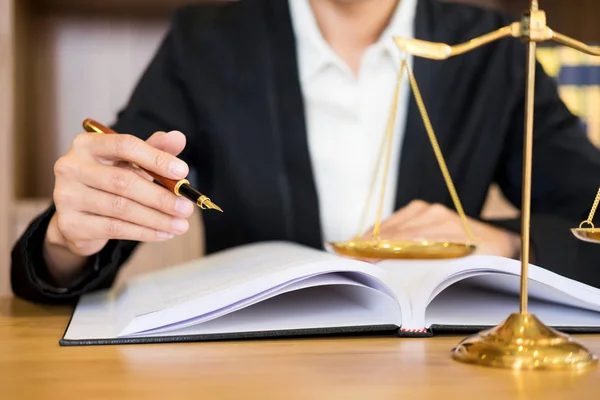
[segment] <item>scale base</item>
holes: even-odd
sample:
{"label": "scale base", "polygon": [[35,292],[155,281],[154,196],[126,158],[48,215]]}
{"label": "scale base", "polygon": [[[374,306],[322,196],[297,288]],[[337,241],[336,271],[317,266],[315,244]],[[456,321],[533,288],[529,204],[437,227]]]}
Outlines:
{"label": "scale base", "polygon": [[513,313],[500,325],[467,338],[460,342],[458,346],[452,350],[452,356],[456,361],[484,366],[517,370],[581,370],[597,366],[598,359],[583,346],[570,337],[544,325],[534,314]]}
{"label": "scale base", "polygon": [[464,257],[474,253],[476,249],[475,245],[461,243],[443,242],[430,242],[426,241],[418,242],[413,241],[365,240],[352,240],[352,241],[329,243],[332,249],[337,253],[344,256],[356,258],[379,259],[446,259]]}

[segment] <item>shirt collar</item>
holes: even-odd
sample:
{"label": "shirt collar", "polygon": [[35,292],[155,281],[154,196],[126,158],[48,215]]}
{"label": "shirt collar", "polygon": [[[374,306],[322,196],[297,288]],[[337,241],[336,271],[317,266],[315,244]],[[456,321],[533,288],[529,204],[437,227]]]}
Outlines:
{"label": "shirt collar", "polygon": [[[349,69],[346,65],[323,38],[317,24],[308,0],[288,0],[290,5],[290,11],[298,49],[300,78],[303,83],[308,83],[330,64],[344,70]],[[412,38],[414,34],[414,20],[418,0],[400,0],[388,25],[377,42],[370,47],[369,51],[384,51],[393,61],[398,70],[401,62],[401,55],[392,37],[403,37]]]}

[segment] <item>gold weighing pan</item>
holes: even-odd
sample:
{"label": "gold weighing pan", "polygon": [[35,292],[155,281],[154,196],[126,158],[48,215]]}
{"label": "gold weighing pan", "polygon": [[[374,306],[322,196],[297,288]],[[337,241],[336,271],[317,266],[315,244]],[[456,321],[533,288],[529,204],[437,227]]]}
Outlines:
{"label": "gold weighing pan", "polygon": [[593,243],[600,243],[600,228],[573,228],[571,230],[574,236],[578,239],[582,241]]}
{"label": "gold weighing pan", "polygon": [[350,241],[329,243],[329,246],[338,254],[349,257],[356,258],[383,259],[447,259],[464,257],[473,254],[477,248],[475,244],[447,242],[423,241],[401,241],[381,240],[377,241],[373,240],[354,240]]}

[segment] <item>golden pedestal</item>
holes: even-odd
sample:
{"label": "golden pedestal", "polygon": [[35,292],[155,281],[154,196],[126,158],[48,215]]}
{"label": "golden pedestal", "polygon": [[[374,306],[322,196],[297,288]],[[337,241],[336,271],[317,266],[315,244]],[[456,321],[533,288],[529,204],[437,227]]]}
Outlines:
{"label": "golden pedestal", "polygon": [[586,369],[597,365],[598,359],[583,346],[570,337],[544,325],[534,314],[513,313],[503,323],[491,329],[483,331],[465,339],[452,351],[453,358],[458,361],[485,366],[507,368],[521,370],[545,370]]}

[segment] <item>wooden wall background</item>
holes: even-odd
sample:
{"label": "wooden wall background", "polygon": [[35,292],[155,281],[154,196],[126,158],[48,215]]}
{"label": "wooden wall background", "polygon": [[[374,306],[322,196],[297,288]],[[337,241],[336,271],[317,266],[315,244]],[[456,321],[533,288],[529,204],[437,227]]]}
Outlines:
{"label": "wooden wall background", "polygon": [[[0,0],[0,295],[10,295],[8,272],[12,245],[32,218],[48,205],[53,185],[52,167],[55,160],[68,149],[72,137],[81,131],[80,121],[90,116],[109,123],[128,97],[137,79],[153,54],[167,26],[168,13],[174,8],[193,0]],[[541,5],[549,14],[549,22],[556,30],[585,41],[600,41],[600,35],[597,20],[600,4],[597,0],[540,0]],[[166,244],[143,246],[123,272],[122,279],[144,270],[159,268],[174,262],[181,262],[202,255],[202,231],[196,217],[196,224],[189,234]],[[461,0],[518,14],[528,3],[518,0]],[[486,215],[507,215],[516,212],[504,203],[499,193],[492,188]]]}
{"label": "wooden wall background", "polygon": [[14,59],[13,55],[14,51],[12,38],[14,29],[13,20],[13,3],[8,1],[0,1],[0,293],[7,293],[8,281],[9,252],[13,236],[11,232],[12,225],[11,214],[13,207],[13,145],[14,124],[13,111],[13,88],[14,82],[13,77]]}

